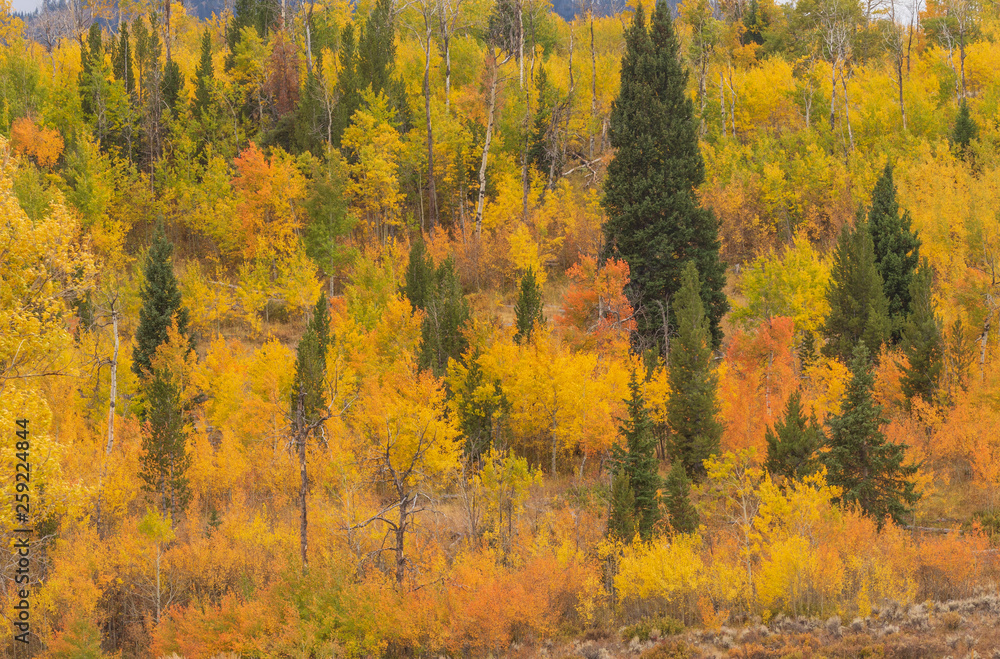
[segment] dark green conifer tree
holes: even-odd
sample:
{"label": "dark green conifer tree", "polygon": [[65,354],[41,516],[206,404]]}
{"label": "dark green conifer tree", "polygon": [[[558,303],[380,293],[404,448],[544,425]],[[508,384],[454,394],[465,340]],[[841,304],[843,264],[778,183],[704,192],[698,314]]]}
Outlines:
{"label": "dark green conifer tree", "polygon": [[891,326],[888,311],[888,302],[883,291],[883,284],[875,263],[873,243],[866,224],[859,216],[857,226],[852,230],[847,224],[842,229],[835,252],[831,278],[826,296],[831,308],[823,330],[827,342],[823,349],[824,354],[841,359],[845,364],[850,361],[853,348],[862,340],[876,351],[889,339]]}
{"label": "dark green conifer tree", "polygon": [[970,114],[967,102],[963,99],[960,106],[950,138],[951,143],[953,147],[958,153],[961,158],[965,159],[969,151],[970,143],[978,137],[978,125]]}
{"label": "dark green conifer tree", "polygon": [[329,326],[329,312],[325,295],[321,294],[317,302],[306,331],[298,344],[295,373],[291,392],[290,411],[292,436],[298,453],[300,470],[300,549],[303,573],[307,568],[307,506],[308,482],[306,446],[309,436],[319,432],[319,426],[328,416],[326,390],[326,357],[330,341]]}
{"label": "dark green conifer tree", "polygon": [[128,23],[123,21],[120,28],[119,39],[113,43],[112,58],[112,68],[115,79],[123,83],[126,93],[130,95],[134,93],[136,86],[136,81],[133,66],[133,53],[129,38]]}
{"label": "dark green conifer tree", "polygon": [[631,279],[627,294],[637,313],[637,348],[645,349],[654,344],[664,345],[671,323],[684,265],[693,260],[701,277],[700,295],[709,320],[712,347],[719,347],[723,335],[719,323],[729,304],[723,291],[725,271],[719,256],[718,222],[711,211],[700,207],[694,190],[704,181],[704,164],[700,152],[692,102],[687,93],[687,77],[679,58],[679,43],[674,31],[670,4],[658,0],[647,32],[642,6],[638,7],[626,35],[626,51],[622,59],[620,93],[611,110],[609,140],[616,151],[605,178],[603,204],[609,216],[604,228],[606,247],[604,257],[620,257],[629,263]]}
{"label": "dark green conifer tree", "polygon": [[329,331],[329,312],[325,295],[321,294],[313,310],[312,317],[297,349],[296,367],[291,396],[291,409],[294,429],[298,431],[315,421],[326,404],[325,388],[323,384],[326,372],[326,356],[330,340]]}
{"label": "dark green conifer tree", "polygon": [[274,24],[278,17],[278,5],[270,0],[235,0],[232,16],[226,26],[225,36],[229,51],[224,65],[227,70],[233,66],[236,47],[240,40],[242,31],[246,28],[253,28],[261,39],[266,42],[271,28]]}
{"label": "dark green conifer tree", "polygon": [[132,24],[132,32],[135,44],[134,48],[136,72],[136,87],[141,93],[145,86],[145,79],[149,72],[150,64],[150,32],[142,15],[135,17]]}
{"label": "dark green conifer tree", "polygon": [[430,256],[426,252],[423,242],[419,239],[412,242],[403,290],[414,308],[423,310],[425,314],[422,324],[422,342],[419,360],[421,368],[430,368],[435,375],[441,376],[446,372],[449,357],[460,361],[468,345],[462,331],[470,316],[468,305],[464,297],[453,259],[451,255],[435,270]]}
{"label": "dark green conifer tree", "polygon": [[135,334],[136,345],[133,351],[133,371],[141,380],[151,371],[151,360],[157,349],[168,337],[168,329],[175,317],[178,330],[187,335],[188,313],[181,305],[181,296],[172,267],[172,245],[166,237],[162,227],[158,225],[155,231],[153,242],[147,255],[144,270],[144,285],[140,291],[141,307],[139,317],[139,325]]}
{"label": "dark green conifer tree", "polygon": [[722,428],[716,418],[718,411],[716,395],[717,378],[712,366],[710,322],[704,311],[700,294],[701,287],[694,261],[689,261],[684,267],[681,287],[676,296],[675,316],[678,327],[677,337],[672,341],[669,359],[669,380],[671,392],[667,405],[667,422],[670,430],[669,447],[672,461],[680,462],[692,478],[699,479],[706,473],[702,462],[718,451]]}
{"label": "dark green conifer tree", "polygon": [[95,112],[94,96],[99,86],[93,78],[102,75],[101,64],[104,54],[101,29],[99,22],[93,22],[90,27],[85,40],[80,36],[81,58],[82,67],[78,80],[79,91],[81,98],[81,106],[85,117],[91,117]]}
{"label": "dark green conifer tree", "polygon": [[164,104],[169,108],[171,112],[176,114],[181,96],[181,92],[184,84],[183,76],[177,63],[172,59],[167,61],[164,67],[161,82],[161,92]]}
{"label": "dark green conifer tree", "polygon": [[918,466],[904,464],[906,445],[889,442],[881,429],[887,422],[881,406],[873,398],[874,377],[869,353],[863,341],[855,347],[850,367],[851,377],[842,405],[842,413],[828,421],[830,431],[827,450],[821,457],[828,470],[828,482],[842,489],[841,502],[858,505],[863,513],[873,518],[881,528],[887,518],[898,524],[903,524],[911,506],[920,497],[915,493],[912,479]]}
{"label": "dark green conifer tree", "polygon": [[774,476],[781,476],[789,480],[798,480],[815,472],[819,465],[817,451],[825,442],[826,438],[814,415],[808,418],[804,415],[801,404],[801,393],[796,389],[790,396],[786,404],[784,418],[766,431],[767,453],[765,469]]}
{"label": "dark green conifer tree", "polygon": [[931,270],[925,258],[910,284],[911,300],[911,311],[903,328],[902,345],[903,354],[907,357],[908,363],[901,378],[902,392],[909,398],[919,396],[929,404],[934,402],[943,365],[943,345],[942,322],[936,313],[931,288]]}
{"label": "dark green conifer tree", "polygon": [[[466,439],[465,455],[474,460],[489,452],[492,447],[496,447],[500,436],[502,419],[510,412],[510,405],[501,387],[501,383],[498,378],[489,383],[478,360],[482,353],[478,345],[466,359],[468,367],[465,377],[460,379],[453,393],[457,402],[457,418],[463,435]],[[489,395],[482,394],[491,390]]]}
{"label": "dark green conifer tree", "polygon": [[201,45],[201,54],[199,63],[195,73],[195,92],[191,107],[192,113],[197,119],[202,119],[212,106],[211,91],[211,86],[214,79],[211,44],[211,36],[207,28],[203,34]]}
{"label": "dark green conifer tree", "polygon": [[345,238],[353,229],[357,222],[357,217],[348,212],[346,183],[349,179],[343,170],[341,161],[337,159],[329,159],[318,164],[311,177],[312,183],[305,204],[308,221],[304,231],[303,242],[307,254],[330,280],[332,286],[335,277],[341,268],[346,265],[354,249]]}
{"label": "dark green conifer tree", "polygon": [[910,282],[919,261],[919,250],[920,242],[915,232],[910,229],[911,220],[908,211],[901,212],[896,197],[892,165],[887,163],[881,176],[874,187],[867,225],[872,238],[875,263],[883,282],[883,291],[888,303],[888,313],[893,326],[893,339],[898,341],[902,327],[910,310]]}
{"label": "dark green conifer tree", "polygon": [[527,155],[530,164],[534,166],[538,172],[551,178],[553,173],[552,168],[556,165],[558,158],[557,149],[552,148],[553,144],[553,129],[555,125],[554,118],[557,113],[557,91],[549,81],[545,66],[540,66],[535,81],[535,85],[537,93],[537,103]]}
{"label": "dark green conifer tree", "polygon": [[422,240],[417,238],[411,244],[407,269],[405,276],[403,291],[407,298],[416,309],[426,309],[434,284],[434,266]]}
{"label": "dark green conifer tree", "polygon": [[450,256],[440,265],[434,274],[424,307],[426,313],[422,325],[422,343],[419,361],[422,368],[430,368],[435,375],[441,377],[446,373],[449,357],[459,361],[469,345],[462,331],[469,320],[470,314],[455,267],[454,258]]}
{"label": "dark green conifer tree", "polygon": [[186,435],[179,387],[172,380],[171,372],[157,369],[145,379],[142,386],[143,396],[144,425],[140,461],[140,477],[144,484],[143,489],[159,499],[158,504],[162,513],[175,515],[185,509],[190,497],[186,474],[192,460],[186,449]]}
{"label": "dark green conifer tree", "polygon": [[682,463],[675,461],[665,481],[665,491],[664,500],[671,528],[675,533],[692,533],[697,530],[699,522],[699,515],[690,501],[690,483]]}
{"label": "dark green conifer tree", "polygon": [[519,343],[530,341],[532,333],[536,325],[541,325],[545,322],[541,292],[536,280],[533,270],[530,266],[521,279],[519,297],[515,304],[516,330],[514,340]]}
{"label": "dark green conifer tree", "polygon": [[752,43],[759,45],[763,45],[764,41],[763,33],[766,26],[766,22],[758,0],[751,0],[750,5],[743,19],[745,30],[741,37],[741,42],[745,45]]}
{"label": "dark green conifer tree", "polygon": [[626,401],[627,417],[620,420],[619,431],[624,441],[624,448],[618,445],[613,446],[611,458],[612,472],[625,475],[635,503],[633,518],[637,531],[644,540],[648,540],[661,516],[659,491],[662,481],[658,474],[658,465],[655,453],[656,441],[653,432],[653,422],[649,415],[636,373],[632,371],[629,384],[630,396]]}
{"label": "dark green conifer tree", "polygon": [[404,132],[409,124],[410,111],[406,99],[405,85],[400,77],[395,76],[396,49],[394,16],[392,0],[377,0],[358,33],[349,25],[344,29],[339,54],[341,66],[338,78],[340,97],[331,129],[331,138],[334,145],[339,147],[344,129],[349,125],[354,113],[362,104],[362,91],[369,87],[373,94],[384,93],[393,108]]}
{"label": "dark green conifer tree", "polygon": [[974,360],[974,341],[966,332],[961,317],[958,317],[949,329],[945,347],[946,386],[945,399],[948,404],[952,404],[957,390],[966,390],[968,372]]}
{"label": "dark green conifer tree", "polygon": [[635,498],[629,483],[627,475],[623,473],[613,474],[608,527],[608,536],[626,542],[630,542],[636,534],[635,513]]}

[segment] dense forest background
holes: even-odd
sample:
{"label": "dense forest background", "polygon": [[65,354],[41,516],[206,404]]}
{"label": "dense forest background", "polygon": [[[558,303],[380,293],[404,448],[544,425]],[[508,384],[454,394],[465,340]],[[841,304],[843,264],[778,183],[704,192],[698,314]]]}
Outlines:
{"label": "dense forest background", "polygon": [[[233,6],[67,0],[28,17],[0,18],[0,419],[3,465],[19,461],[15,419],[30,420],[32,653],[50,656],[406,656],[438,654],[477,656],[587,635],[733,625],[785,615],[864,617],[883,606],[971,596],[998,578],[993,536],[1000,531],[1000,279],[1000,15],[992,2],[685,0],[675,9],[514,0],[236,1]],[[690,261],[633,229],[621,200],[652,199],[670,187],[647,217],[698,230]],[[11,621],[17,553],[4,558],[3,610]],[[14,509],[4,506],[5,538],[13,547]],[[8,501],[19,493],[12,472],[2,479]],[[642,295],[662,283],[666,297]]]}

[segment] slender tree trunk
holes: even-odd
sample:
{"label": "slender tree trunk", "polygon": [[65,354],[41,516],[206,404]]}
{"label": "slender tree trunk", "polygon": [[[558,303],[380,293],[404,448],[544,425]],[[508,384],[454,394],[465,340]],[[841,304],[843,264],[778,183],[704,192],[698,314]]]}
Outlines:
{"label": "slender tree trunk", "polygon": [[700,134],[703,138],[707,132],[707,128],[704,115],[705,110],[707,90],[706,86],[707,68],[707,58],[703,53],[700,58],[699,79],[699,112]]}
{"label": "slender tree trunk", "polygon": [[960,75],[961,85],[961,97],[964,101],[967,92],[966,87],[966,79],[964,65],[964,61],[966,57],[965,48],[964,32],[960,32],[959,37],[959,57],[961,76]]}
{"label": "slender tree trunk", "polygon": [[479,190],[476,209],[476,234],[477,240],[481,238],[483,213],[486,188],[486,171],[495,118],[496,103],[499,80],[499,68],[495,54],[491,51],[487,55],[491,71],[490,80],[489,103],[487,122],[487,130],[485,136],[479,176]]}
{"label": "slender tree trunk", "polygon": [[406,561],[404,549],[405,535],[408,511],[410,501],[408,495],[402,495],[399,511],[399,522],[395,530],[397,562],[396,567],[396,577],[397,583],[402,583],[405,577],[405,567]]}
{"label": "slender tree trunk", "polygon": [[832,64],[831,75],[831,96],[830,119],[829,117],[831,131],[835,130],[835,114],[836,92],[836,80],[837,60],[835,59]]}
{"label": "slender tree trunk", "polygon": [[438,220],[438,214],[435,181],[433,143],[433,133],[431,111],[431,94],[429,77],[431,48],[431,38],[432,34],[430,18],[428,15],[425,20],[426,34],[425,65],[423,85],[424,89],[426,120],[428,168],[428,190],[429,196],[428,205],[430,232],[432,236]]}
{"label": "slender tree trunk", "polygon": [[911,21],[908,27],[908,35],[906,53],[906,66],[907,74],[911,73],[910,72],[910,68],[911,58],[910,59],[912,45],[913,35],[913,22],[911,16]]}
{"label": "slender tree trunk", "polygon": [[311,31],[310,27],[312,11],[312,5],[310,5],[310,9],[305,22],[305,37],[307,73],[311,74],[313,67],[313,61],[311,49]]}
{"label": "slender tree trunk", "polygon": [[305,574],[308,570],[308,561],[307,554],[308,546],[307,531],[308,527],[307,514],[307,501],[308,481],[306,451],[306,444],[307,432],[305,426],[303,394],[300,390],[298,397],[297,424],[297,444],[300,472],[300,490],[299,494],[300,514],[300,550],[302,565],[302,573]]}
{"label": "slender tree trunk", "polygon": [[[589,10],[590,26],[590,49],[592,69],[592,80],[591,89],[592,93],[591,106],[591,127],[595,126],[597,121],[597,103],[596,80],[597,76],[596,63],[596,56],[593,9]],[[595,135],[591,130],[589,142],[589,159],[594,160],[594,149]]]}
{"label": "slender tree trunk", "polygon": [[518,43],[519,83],[520,89],[524,90],[524,40],[523,17],[523,9],[522,2],[518,0],[517,6],[518,18]]}
{"label": "slender tree trunk", "polygon": [[732,136],[736,138],[735,110],[737,99],[737,95],[733,81],[733,74],[734,68],[730,64],[729,73],[729,86],[731,94],[730,108],[731,132]]}
{"label": "slender tree trunk", "polygon": [[896,63],[898,87],[898,98],[901,114],[903,131],[906,131],[907,127],[907,120],[904,102],[903,91],[903,57],[899,56]]}
{"label": "slender tree trunk", "polygon": [[575,26],[574,22],[571,22],[570,27],[570,39],[568,57],[569,81],[569,95],[572,96],[575,86],[574,80],[573,59],[574,48]]}
{"label": "slender tree trunk", "polygon": [[171,0],[165,0],[165,62],[171,62],[171,34],[170,27],[171,5]]}
{"label": "slender tree trunk", "polygon": [[523,141],[521,158],[522,162],[522,219],[526,224],[528,221],[528,212],[530,187],[528,157],[528,152],[531,122],[530,103],[530,93],[526,88],[525,90],[524,140]]}
{"label": "slender tree trunk", "polygon": [[843,72],[841,77],[844,93],[844,98],[845,118],[847,126],[849,139],[850,150],[853,151],[854,147],[853,134],[849,111],[849,97],[847,87],[847,76],[846,72]]}
{"label": "slender tree trunk", "polygon": [[114,443],[114,436],[115,414],[117,394],[117,372],[119,348],[118,319],[118,311],[115,307],[115,302],[112,302],[112,319],[114,339],[114,348],[111,365],[111,378],[109,396],[108,435],[106,446],[106,456],[110,456]]}
{"label": "slender tree trunk", "polygon": [[161,558],[161,552],[160,543],[158,542],[156,546],[156,557],[155,561],[156,579],[156,594],[155,598],[156,604],[156,616],[155,620],[156,624],[159,624],[161,617],[161,572],[160,568]]}
{"label": "slender tree trunk", "polygon": [[724,76],[720,69],[720,107],[721,119],[722,137],[725,138],[727,134],[727,129],[726,122],[727,118],[726,113],[726,107],[724,87]]}

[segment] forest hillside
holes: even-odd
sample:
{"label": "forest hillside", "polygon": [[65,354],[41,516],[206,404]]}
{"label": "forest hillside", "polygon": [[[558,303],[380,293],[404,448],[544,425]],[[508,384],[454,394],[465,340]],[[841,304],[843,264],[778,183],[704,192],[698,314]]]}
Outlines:
{"label": "forest hillside", "polygon": [[997,5],[969,0],[701,0],[604,8],[583,2],[561,16],[544,0],[239,0],[206,20],[180,1],[65,2],[22,19],[0,14],[0,388],[3,571],[4,657],[580,657],[989,656],[996,646],[1000,460],[1000,19]]}

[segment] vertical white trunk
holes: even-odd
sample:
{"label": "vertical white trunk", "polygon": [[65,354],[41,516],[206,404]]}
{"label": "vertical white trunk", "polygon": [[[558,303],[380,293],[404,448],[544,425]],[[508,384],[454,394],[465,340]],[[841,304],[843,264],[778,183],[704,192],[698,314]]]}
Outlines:
{"label": "vertical white trunk", "polygon": [[524,90],[524,40],[523,17],[523,10],[522,3],[519,1],[517,5],[518,17],[518,43],[519,81],[520,89]]}
{"label": "vertical white trunk", "polygon": [[111,379],[109,397],[108,434],[106,446],[106,455],[110,456],[113,448],[114,440],[115,411],[116,407],[117,389],[117,371],[119,348],[118,319],[118,311],[112,302],[112,315],[114,339],[114,349],[111,366]]}
{"label": "vertical white trunk", "polygon": [[720,70],[720,107],[721,119],[722,137],[725,138],[727,134],[727,128],[726,123],[727,119],[725,94],[724,87],[724,79],[723,74]]}
{"label": "vertical white trunk", "polygon": [[496,61],[495,54],[491,52],[487,56],[491,67],[488,120],[479,175],[479,189],[476,208],[476,216],[475,220],[477,240],[481,238],[483,211],[486,186],[486,171],[495,118],[495,111],[498,82],[498,65]]}
{"label": "vertical white trunk", "polygon": [[841,79],[844,91],[844,100],[845,116],[848,132],[850,148],[852,152],[854,149],[853,133],[852,128],[849,111],[849,97],[847,87],[847,82],[846,75],[842,75]]}

